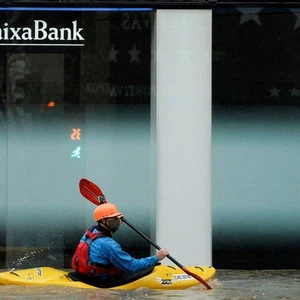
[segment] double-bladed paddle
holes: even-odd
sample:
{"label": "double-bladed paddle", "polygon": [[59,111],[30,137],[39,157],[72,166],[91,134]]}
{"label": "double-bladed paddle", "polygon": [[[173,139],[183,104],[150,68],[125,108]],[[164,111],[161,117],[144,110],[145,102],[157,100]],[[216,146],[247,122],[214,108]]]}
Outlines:
{"label": "double-bladed paddle", "polygon": [[[99,187],[95,184],[92,182],[84,178],[79,181],[79,188],[80,192],[85,198],[91,202],[96,205],[100,205],[101,204],[106,203],[106,199],[103,193]],[[191,276],[197,280],[201,283],[208,289],[212,289],[209,284],[198,275],[190,271],[185,267],[182,265],[170,255],[167,255],[167,257],[187,274]],[[153,246],[157,249],[162,249],[158,245],[151,240],[136,228],[127,220],[123,217],[120,219],[125,223],[137,233],[146,240]]]}

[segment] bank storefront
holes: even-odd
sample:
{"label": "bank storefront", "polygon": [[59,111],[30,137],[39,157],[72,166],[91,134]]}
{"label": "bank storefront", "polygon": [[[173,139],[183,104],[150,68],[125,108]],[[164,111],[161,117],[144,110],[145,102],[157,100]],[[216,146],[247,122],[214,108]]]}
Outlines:
{"label": "bank storefront", "polygon": [[[296,1],[269,3],[218,1],[163,1],[136,1],[136,8],[124,1],[111,2],[97,1],[83,4],[78,2],[0,2],[0,268],[24,268],[35,266],[69,267],[70,258],[83,232],[93,224],[94,205],[80,194],[78,184],[82,177],[94,182],[102,189],[108,200],[114,203],[137,228],[162,246],[166,246],[182,264],[210,264],[212,254],[214,268],[299,268],[298,251],[300,239],[299,172],[299,132],[300,8]],[[114,236],[133,256],[148,255],[153,249],[127,226]],[[165,234],[156,234],[156,227],[164,230]],[[208,256],[199,253],[206,247]],[[154,43],[163,51],[155,52]]]}

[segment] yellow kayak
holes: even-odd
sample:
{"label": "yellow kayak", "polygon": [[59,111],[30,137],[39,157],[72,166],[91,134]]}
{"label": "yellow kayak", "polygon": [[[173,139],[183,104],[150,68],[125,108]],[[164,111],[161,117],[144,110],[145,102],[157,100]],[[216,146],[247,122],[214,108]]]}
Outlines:
{"label": "yellow kayak", "polygon": [[[21,270],[14,270],[0,273],[0,285],[15,285],[38,286],[52,285],[82,288],[88,288],[92,289],[99,288],[104,288],[124,290],[133,290],[139,288],[176,290],[186,289],[202,283],[182,271],[179,267],[163,265],[158,265],[150,269],[147,274],[134,274],[120,280],[115,280],[115,283],[109,282],[105,287],[105,284],[98,285],[97,287],[87,283],[88,281],[83,282],[76,272],[69,272],[49,267],[40,267]],[[191,272],[200,276],[203,280],[208,281],[214,277],[216,272],[215,268],[203,266],[186,267]]]}

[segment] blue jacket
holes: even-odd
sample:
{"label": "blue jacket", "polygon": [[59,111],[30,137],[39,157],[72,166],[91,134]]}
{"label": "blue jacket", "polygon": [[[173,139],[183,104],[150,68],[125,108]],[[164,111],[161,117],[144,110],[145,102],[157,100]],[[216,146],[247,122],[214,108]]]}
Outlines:
{"label": "blue jacket", "polygon": [[[155,255],[144,258],[138,259],[131,257],[129,254],[122,250],[120,244],[110,237],[103,237],[95,240],[91,243],[90,248],[90,261],[106,265],[110,263],[124,271],[129,272],[137,272],[147,268],[154,265],[158,263],[158,259]],[[96,228],[92,232],[99,232]],[[82,242],[84,239],[84,235],[81,240]]]}

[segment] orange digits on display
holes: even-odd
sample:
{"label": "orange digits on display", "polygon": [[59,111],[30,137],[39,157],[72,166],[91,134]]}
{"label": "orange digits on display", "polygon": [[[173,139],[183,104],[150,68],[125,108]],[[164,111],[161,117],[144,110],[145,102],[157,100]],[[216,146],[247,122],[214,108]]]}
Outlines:
{"label": "orange digits on display", "polygon": [[81,138],[80,139],[81,133],[81,129],[79,128],[74,128],[73,127],[72,132],[70,136],[71,140],[80,140]]}

